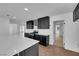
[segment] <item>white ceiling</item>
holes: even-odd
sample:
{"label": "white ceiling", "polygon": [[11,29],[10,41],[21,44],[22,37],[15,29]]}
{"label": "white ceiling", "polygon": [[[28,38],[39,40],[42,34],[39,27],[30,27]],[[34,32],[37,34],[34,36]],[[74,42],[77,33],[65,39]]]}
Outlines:
{"label": "white ceiling", "polygon": [[[31,19],[36,19],[40,17],[49,16],[57,15],[60,14],[70,12],[72,12],[77,4],[78,3],[0,3],[0,14],[1,16],[10,17],[10,18],[15,16],[17,21],[22,22],[20,21],[27,20],[31,20],[29,19],[33,20]],[[28,11],[24,11],[24,8],[28,8],[29,10]],[[5,16],[8,14],[10,16]]]}

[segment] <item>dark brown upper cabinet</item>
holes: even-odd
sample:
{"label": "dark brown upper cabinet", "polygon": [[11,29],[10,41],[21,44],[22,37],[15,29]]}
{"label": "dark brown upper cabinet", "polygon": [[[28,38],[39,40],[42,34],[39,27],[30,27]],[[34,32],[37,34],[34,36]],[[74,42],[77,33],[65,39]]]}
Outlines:
{"label": "dark brown upper cabinet", "polygon": [[34,21],[32,20],[28,21],[26,23],[26,28],[29,29],[33,29],[34,27]]}
{"label": "dark brown upper cabinet", "polygon": [[77,21],[79,18],[79,2],[73,12],[73,22]]}
{"label": "dark brown upper cabinet", "polygon": [[38,29],[49,29],[49,16],[44,17],[40,18],[38,20]]}

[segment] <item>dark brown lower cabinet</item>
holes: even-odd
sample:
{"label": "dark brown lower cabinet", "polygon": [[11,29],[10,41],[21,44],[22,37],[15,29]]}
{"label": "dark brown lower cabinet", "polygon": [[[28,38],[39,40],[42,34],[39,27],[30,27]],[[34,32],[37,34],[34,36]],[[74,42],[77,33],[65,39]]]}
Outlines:
{"label": "dark brown lower cabinet", "polygon": [[14,55],[15,56],[39,56],[39,47],[38,43],[30,47],[29,48],[22,51]]}
{"label": "dark brown lower cabinet", "polygon": [[45,46],[48,46],[49,44],[49,35],[41,35],[37,34],[33,36],[29,33],[24,33],[24,37],[26,37],[40,41],[39,42],[39,43]]}

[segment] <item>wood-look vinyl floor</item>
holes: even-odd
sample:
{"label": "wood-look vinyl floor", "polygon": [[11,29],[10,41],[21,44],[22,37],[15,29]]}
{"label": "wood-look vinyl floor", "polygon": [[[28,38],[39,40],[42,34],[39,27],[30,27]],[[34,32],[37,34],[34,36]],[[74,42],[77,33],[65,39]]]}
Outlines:
{"label": "wood-look vinyl floor", "polygon": [[66,50],[63,48],[62,48],[55,46],[48,46],[46,47],[42,45],[39,45],[39,56],[79,56],[79,53],[74,52],[67,50]]}

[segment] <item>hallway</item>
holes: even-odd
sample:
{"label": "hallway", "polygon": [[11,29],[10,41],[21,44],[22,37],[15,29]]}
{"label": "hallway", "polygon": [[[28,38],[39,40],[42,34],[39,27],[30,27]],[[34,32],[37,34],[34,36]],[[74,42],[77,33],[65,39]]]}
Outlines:
{"label": "hallway", "polygon": [[79,56],[79,53],[74,52],[67,50],[65,50],[65,49],[54,46],[50,46],[44,47],[46,46],[39,45],[39,56]]}

